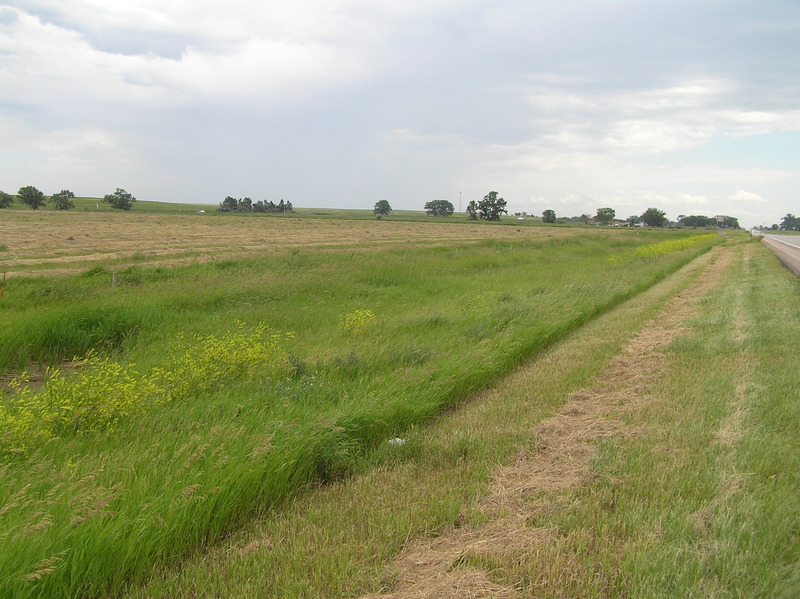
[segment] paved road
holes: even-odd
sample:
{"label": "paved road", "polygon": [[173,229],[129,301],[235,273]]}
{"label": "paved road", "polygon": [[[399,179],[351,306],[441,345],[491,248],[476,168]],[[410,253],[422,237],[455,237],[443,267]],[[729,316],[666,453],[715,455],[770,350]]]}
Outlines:
{"label": "paved road", "polygon": [[762,242],[771,248],[780,260],[791,270],[800,277],[800,236],[786,235],[765,234]]}

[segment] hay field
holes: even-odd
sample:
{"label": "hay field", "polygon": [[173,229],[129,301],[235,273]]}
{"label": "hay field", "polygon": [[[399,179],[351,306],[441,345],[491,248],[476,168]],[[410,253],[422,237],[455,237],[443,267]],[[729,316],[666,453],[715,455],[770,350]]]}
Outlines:
{"label": "hay field", "polygon": [[351,220],[221,214],[188,214],[91,212],[85,211],[60,212],[44,211],[6,211],[0,232],[0,270],[15,275],[74,274],[95,265],[123,267],[133,264],[172,265],[241,256],[248,253],[258,254],[305,249],[351,250],[414,245],[422,246],[476,242],[489,238],[503,237],[524,239],[587,234],[592,230],[517,226],[488,226],[484,223],[452,222],[408,222],[385,220]]}

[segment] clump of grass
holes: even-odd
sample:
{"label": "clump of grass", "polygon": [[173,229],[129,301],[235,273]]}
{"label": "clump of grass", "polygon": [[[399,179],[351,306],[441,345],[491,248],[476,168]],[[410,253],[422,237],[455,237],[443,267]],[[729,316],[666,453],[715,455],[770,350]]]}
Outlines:
{"label": "clump of grass", "polygon": [[89,278],[108,275],[110,274],[107,269],[100,265],[96,265],[82,272],[80,276],[84,277]]}
{"label": "clump of grass", "polygon": [[57,285],[35,299],[35,304],[47,303],[47,309],[39,311],[28,310],[14,314],[13,318],[4,323],[0,339],[0,372],[11,368],[26,369],[33,363],[44,365],[53,365],[78,355],[85,355],[91,350],[106,351],[120,347],[156,319],[157,313],[129,305],[114,304],[95,306],[79,305],[80,297],[67,287]]}

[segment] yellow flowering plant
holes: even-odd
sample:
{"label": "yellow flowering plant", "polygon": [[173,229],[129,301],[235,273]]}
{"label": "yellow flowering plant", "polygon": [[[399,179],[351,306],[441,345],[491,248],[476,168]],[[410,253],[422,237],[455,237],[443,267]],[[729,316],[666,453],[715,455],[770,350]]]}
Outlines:
{"label": "yellow flowering plant", "polygon": [[362,334],[372,326],[376,318],[375,314],[369,310],[364,310],[358,309],[353,312],[343,315],[340,320],[340,326],[342,330],[349,334]]}
{"label": "yellow flowering plant", "polygon": [[254,376],[277,377],[290,372],[292,367],[288,354],[281,345],[293,336],[286,333],[270,333],[263,324],[249,329],[242,323],[237,323],[237,330],[218,336],[195,336],[192,342],[176,346],[170,353],[166,365],[141,374],[133,364],[124,365],[91,352],[80,361],[81,371],[63,374],[59,369],[48,369],[45,384],[37,391],[25,382],[24,376],[12,383],[9,395],[0,402],[0,456],[24,453],[49,438],[72,434],[85,434],[115,426],[122,419],[147,412],[169,402],[198,397],[226,380]]}

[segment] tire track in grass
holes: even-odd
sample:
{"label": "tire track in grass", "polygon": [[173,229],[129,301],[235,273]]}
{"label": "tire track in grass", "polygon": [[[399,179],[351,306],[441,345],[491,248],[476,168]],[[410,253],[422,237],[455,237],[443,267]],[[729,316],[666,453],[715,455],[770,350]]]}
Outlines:
{"label": "tire track in grass", "polygon": [[[489,518],[482,526],[458,528],[435,538],[422,539],[409,545],[393,565],[396,575],[389,593],[368,595],[363,599],[439,598],[488,597],[513,599],[522,596],[516,585],[500,584],[492,574],[493,564],[509,561],[515,555],[530,554],[549,544],[558,543],[559,531],[556,527],[540,527],[535,524],[541,516],[558,507],[562,492],[591,482],[589,463],[600,440],[638,432],[616,417],[649,401],[649,389],[670,366],[662,349],[681,333],[683,321],[697,314],[698,303],[710,294],[719,283],[723,273],[735,258],[733,248],[719,248],[716,259],[696,282],[671,300],[660,314],[641,329],[611,364],[607,373],[586,388],[572,394],[559,412],[537,426],[535,448],[521,451],[514,464],[495,471],[491,493],[478,504],[478,509]],[[535,588],[541,584],[553,585],[553,578],[569,576],[570,562],[579,558],[565,555],[562,564],[543,563],[539,572],[532,572],[526,586]],[[735,410],[729,423],[731,431],[738,430],[741,424]]]}

